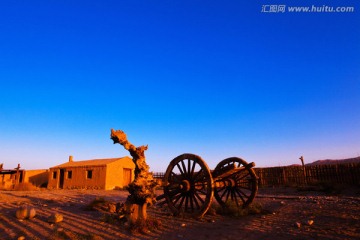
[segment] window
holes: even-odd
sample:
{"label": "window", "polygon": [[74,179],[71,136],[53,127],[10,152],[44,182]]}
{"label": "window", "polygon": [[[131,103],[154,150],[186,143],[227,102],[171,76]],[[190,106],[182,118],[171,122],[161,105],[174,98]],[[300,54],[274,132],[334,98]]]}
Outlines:
{"label": "window", "polygon": [[57,178],[57,172],[55,170],[52,175],[52,178],[55,179]]}
{"label": "window", "polygon": [[67,177],[68,179],[72,179],[72,171],[68,171],[67,173]]}
{"label": "window", "polygon": [[86,178],[88,179],[92,179],[92,176],[93,170],[87,170],[86,173]]}

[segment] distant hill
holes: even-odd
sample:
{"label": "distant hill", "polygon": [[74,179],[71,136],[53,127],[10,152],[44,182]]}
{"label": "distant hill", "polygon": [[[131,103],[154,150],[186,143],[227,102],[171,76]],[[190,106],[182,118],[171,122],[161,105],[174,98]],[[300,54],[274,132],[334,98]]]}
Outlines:
{"label": "distant hill", "polygon": [[304,164],[308,166],[317,165],[334,164],[352,163],[360,163],[360,155],[359,157],[344,159],[338,159],[334,160],[330,159],[322,160],[318,160],[311,163],[306,164]]}

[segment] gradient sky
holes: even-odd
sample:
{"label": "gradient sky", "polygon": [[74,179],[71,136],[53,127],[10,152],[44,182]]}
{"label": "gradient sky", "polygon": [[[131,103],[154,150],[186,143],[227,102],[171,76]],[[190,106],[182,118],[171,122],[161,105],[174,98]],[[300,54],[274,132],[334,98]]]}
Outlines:
{"label": "gradient sky", "polygon": [[[212,169],[224,158],[238,156],[261,167],[299,164],[301,154],[307,163],[315,160],[355,157],[360,155],[360,6],[359,0],[317,1],[292,0],[282,1],[239,0],[211,1],[181,0],[173,1],[141,0],[113,1],[0,1],[0,161],[6,169],[15,168],[19,162],[24,169],[48,168],[67,161],[70,154],[76,160],[119,157],[130,154],[119,145],[113,145],[110,135],[111,128],[124,130],[134,145],[150,145],[146,155],[151,171],[165,171],[169,163],[174,157],[187,152],[200,155]],[[295,6],[354,6],[355,13],[261,13],[262,4],[280,4]]]}

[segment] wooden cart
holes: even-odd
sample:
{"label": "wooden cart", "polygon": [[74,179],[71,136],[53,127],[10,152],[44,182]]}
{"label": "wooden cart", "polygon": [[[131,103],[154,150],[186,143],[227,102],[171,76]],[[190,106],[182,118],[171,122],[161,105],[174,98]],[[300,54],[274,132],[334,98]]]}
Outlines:
{"label": "wooden cart", "polygon": [[241,158],[233,157],[225,159],[219,163],[213,171],[210,171],[205,161],[199,156],[192,154],[182,154],[171,161],[167,169],[163,179],[163,188],[164,194],[157,197],[157,200],[165,200],[173,215],[186,214],[195,217],[202,217],[209,209],[214,195],[219,204],[225,207],[226,203],[232,202],[239,207],[246,207],[252,202],[256,195],[258,188],[258,184],[257,177],[253,169],[255,163],[248,163]]}

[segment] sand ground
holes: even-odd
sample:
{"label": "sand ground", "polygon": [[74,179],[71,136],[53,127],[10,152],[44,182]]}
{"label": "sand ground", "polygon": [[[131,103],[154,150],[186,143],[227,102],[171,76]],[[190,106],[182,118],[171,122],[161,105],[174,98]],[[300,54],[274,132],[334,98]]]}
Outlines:
{"label": "sand ground", "polygon": [[[118,190],[109,191],[99,190],[50,190],[28,191],[0,191],[0,239],[37,239],[190,239],[198,240],[207,239],[222,240],[243,239],[360,239],[360,192],[358,188],[335,195],[329,195],[322,192],[306,191],[298,191],[292,188],[268,188],[260,190],[255,202],[262,205],[263,212],[259,214],[237,217],[207,214],[202,220],[172,216],[165,205],[161,206],[156,205],[148,209],[149,217],[160,220],[161,228],[143,233],[131,233],[124,224],[114,221],[109,221],[108,214],[100,211],[92,211],[84,210],[93,200],[100,197],[112,202],[124,202],[129,192]],[[36,208],[37,214],[34,219],[19,220],[15,217],[15,213],[21,204]],[[47,223],[48,217],[55,212],[63,215],[63,221],[56,224]],[[314,222],[309,226],[309,220]]]}

